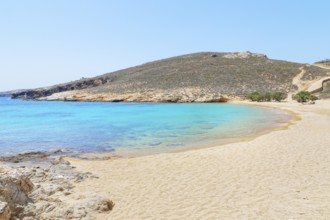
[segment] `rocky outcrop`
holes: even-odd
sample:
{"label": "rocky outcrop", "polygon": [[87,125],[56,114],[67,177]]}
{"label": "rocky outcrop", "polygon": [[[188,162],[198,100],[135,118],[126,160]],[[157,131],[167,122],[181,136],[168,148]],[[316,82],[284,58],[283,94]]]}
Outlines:
{"label": "rocky outcrop", "polygon": [[93,87],[101,85],[106,83],[109,80],[105,77],[101,77],[99,78],[87,79],[83,79],[75,82],[64,84],[46,88],[42,88],[33,90],[26,90],[12,94],[12,98],[27,99],[25,100],[33,99],[37,99],[41,97],[44,97],[49,96],[55,93],[58,93],[66,91],[79,90]]}
{"label": "rocky outcrop", "polygon": [[102,213],[111,211],[114,205],[114,203],[110,200],[101,195],[94,193],[87,192],[80,195],[76,197],[74,201],[66,202],[59,200],[49,200],[47,205],[38,205],[34,207],[30,207],[31,211],[36,210],[38,217],[45,220],[50,219],[94,219],[94,215],[98,213]]}
{"label": "rocky outcrop", "polygon": [[248,51],[246,52],[242,52],[230,53],[226,54],[223,56],[224,58],[235,59],[245,59],[253,57],[260,58],[268,59],[266,55],[264,54],[256,53],[252,53]]}
{"label": "rocky outcrop", "polygon": [[200,103],[226,102],[230,99],[234,99],[234,97],[224,96],[220,94],[212,93],[207,93],[207,92],[197,88],[188,88],[181,90],[151,90],[137,93],[117,94],[106,94],[108,93],[94,94],[86,93],[83,91],[73,91],[53,94],[53,95],[47,97],[39,98],[39,100],[43,100],[52,101],[56,100],[67,101],[86,101],[93,102],[91,101],[110,102],[151,102],[174,103],[189,103],[193,102]]}
{"label": "rocky outcrop", "polygon": [[7,217],[12,215],[15,216],[19,216],[23,212],[24,208],[29,202],[29,195],[33,189],[33,185],[29,177],[21,172],[15,169],[10,168],[3,165],[0,169],[0,213],[1,219],[10,219]]}
{"label": "rocky outcrop", "polygon": [[104,213],[111,211],[114,205],[112,201],[102,195],[92,192],[74,192],[74,185],[89,178],[98,178],[90,173],[84,173],[78,172],[66,161],[59,157],[51,157],[43,153],[29,153],[16,156],[0,158],[1,160],[14,165],[10,166],[0,165],[0,220],[18,219],[29,220],[33,220],[38,219],[42,220],[55,219],[93,219],[96,214],[101,212]]}

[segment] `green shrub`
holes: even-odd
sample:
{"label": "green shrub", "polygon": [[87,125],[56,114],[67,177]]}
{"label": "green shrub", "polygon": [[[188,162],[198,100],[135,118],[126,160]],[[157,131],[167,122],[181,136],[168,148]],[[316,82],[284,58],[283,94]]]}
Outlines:
{"label": "green shrub", "polygon": [[317,101],[317,97],[311,94],[310,92],[306,91],[301,91],[299,92],[293,96],[293,99],[300,103],[312,102],[313,103],[316,99]]}
{"label": "green shrub", "polygon": [[273,95],[271,92],[267,92],[263,94],[263,101],[267,101],[268,102],[272,101]]}
{"label": "green shrub", "polygon": [[273,92],[275,93],[267,92],[264,93],[260,92],[251,92],[246,98],[251,100],[252,101],[262,102],[264,101],[269,102],[274,100],[279,102],[287,98],[287,94],[282,92]]}
{"label": "green shrub", "polygon": [[278,102],[282,102],[281,101],[286,99],[287,98],[287,94],[282,92],[274,92],[272,95],[272,99]]}
{"label": "green shrub", "polygon": [[261,99],[261,94],[258,92],[253,92],[251,93],[246,97],[252,101],[260,101]]}

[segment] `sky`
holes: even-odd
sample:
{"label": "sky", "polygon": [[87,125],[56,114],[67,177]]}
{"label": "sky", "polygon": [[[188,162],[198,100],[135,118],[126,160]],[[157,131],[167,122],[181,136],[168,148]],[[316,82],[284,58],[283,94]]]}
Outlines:
{"label": "sky", "polygon": [[326,0],[230,0],[92,0],[0,0],[0,91],[48,86],[86,77],[90,77],[164,58],[196,52],[225,52],[248,51],[266,54],[270,58],[305,63],[312,63],[319,60],[330,58],[330,1]]}

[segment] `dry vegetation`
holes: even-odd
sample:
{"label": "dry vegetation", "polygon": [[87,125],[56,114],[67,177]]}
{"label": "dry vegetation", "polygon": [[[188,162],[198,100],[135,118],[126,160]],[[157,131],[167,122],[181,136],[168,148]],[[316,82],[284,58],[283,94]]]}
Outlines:
{"label": "dry vegetation", "polygon": [[270,60],[265,57],[256,57],[252,56],[245,58],[224,58],[225,53],[199,53],[162,60],[123,70],[106,75],[111,79],[110,83],[101,86],[88,89],[92,93],[114,92],[115,93],[138,92],[145,90],[153,90],[157,89],[168,90],[180,88],[201,88],[208,92],[219,93],[228,95],[243,96],[253,91],[282,91],[286,92],[290,91],[292,78],[299,73],[300,64],[281,61]]}
{"label": "dry vegetation", "polygon": [[314,64],[320,64],[321,65],[330,67],[330,59],[324,59],[326,60],[319,61]]}
{"label": "dry vegetation", "polygon": [[316,66],[314,66],[306,65],[304,68],[306,72],[305,73],[302,78],[302,80],[307,81],[312,80],[318,78],[324,77],[328,75],[328,72],[330,72],[330,70],[323,69]]}
{"label": "dry vegetation", "polygon": [[25,98],[37,98],[64,91],[78,90],[86,94],[94,95],[115,94],[150,93],[158,92],[161,97],[163,94],[173,96],[175,92],[191,88],[195,91],[200,90],[198,96],[200,97],[211,94],[230,96],[238,96],[243,97],[254,91],[267,92],[273,92],[277,91],[287,93],[293,90],[292,80],[296,75],[300,73],[300,67],[306,68],[306,74],[304,77],[309,80],[317,78],[326,74],[324,69],[314,66],[307,66],[303,64],[277,60],[268,59],[265,55],[247,52],[243,53],[214,53],[207,52],[186,55],[165,59],[122,70],[88,79],[84,79],[77,81],[42,89],[34,90],[14,95],[14,97],[21,98],[26,94]]}

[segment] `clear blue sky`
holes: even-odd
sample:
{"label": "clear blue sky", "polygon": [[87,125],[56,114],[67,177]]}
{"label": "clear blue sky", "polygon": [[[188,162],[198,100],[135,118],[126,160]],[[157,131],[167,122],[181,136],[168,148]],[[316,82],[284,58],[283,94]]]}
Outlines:
{"label": "clear blue sky", "polygon": [[231,51],[249,51],[267,54],[269,58],[309,63],[330,57],[330,1],[326,0],[248,0],[129,0],[28,0],[0,0],[0,91],[14,89],[39,87],[97,75],[159,59],[193,52],[210,51],[222,52]]}

